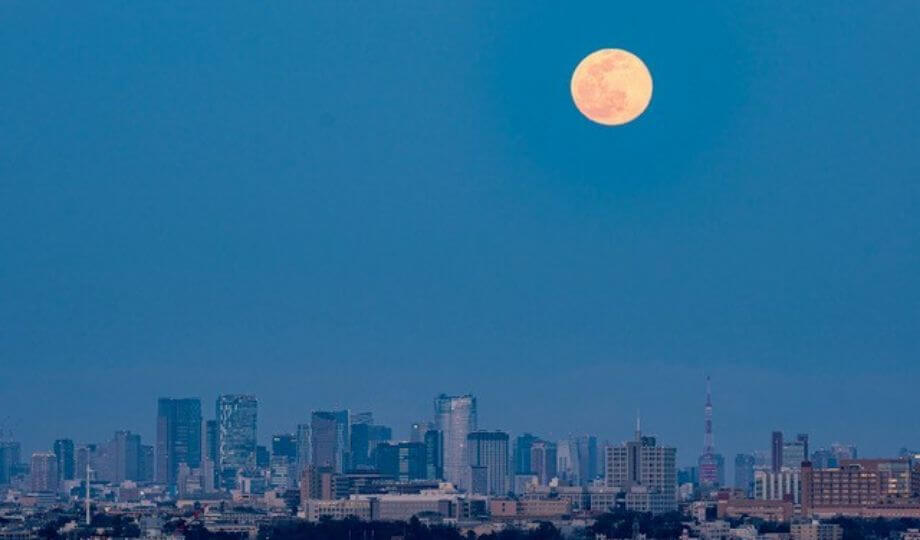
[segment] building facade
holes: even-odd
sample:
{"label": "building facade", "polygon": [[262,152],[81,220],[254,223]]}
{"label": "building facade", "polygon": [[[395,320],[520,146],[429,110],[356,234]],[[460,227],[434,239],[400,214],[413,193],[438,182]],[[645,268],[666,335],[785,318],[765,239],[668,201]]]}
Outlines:
{"label": "building facade", "polygon": [[190,467],[199,467],[202,455],[201,440],[202,417],[200,400],[196,398],[183,399],[160,398],[158,402],[156,456],[156,482],[171,486],[176,483],[180,463],[185,463]]}
{"label": "building facade", "polygon": [[[485,485],[480,484],[476,486],[479,490],[472,490],[473,494],[488,495],[506,495],[509,490],[508,480],[509,448],[509,434],[499,431],[476,431],[468,435],[467,442],[469,455],[468,459],[471,469],[478,466],[485,469]],[[473,487],[471,481],[469,486]]]}
{"label": "building facade", "polygon": [[444,479],[459,487],[465,487],[469,464],[468,460],[467,437],[470,433],[477,430],[477,414],[476,399],[471,395],[449,396],[443,394],[434,399],[435,423],[437,430],[441,432],[443,445],[443,471]]}
{"label": "building facade", "polygon": [[237,474],[252,470],[256,467],[257,451],[257,401],[254,395],[238,394],[219,395],[216,405],[218,428],[218,466],[222,483],[226,487],[235,487]]}

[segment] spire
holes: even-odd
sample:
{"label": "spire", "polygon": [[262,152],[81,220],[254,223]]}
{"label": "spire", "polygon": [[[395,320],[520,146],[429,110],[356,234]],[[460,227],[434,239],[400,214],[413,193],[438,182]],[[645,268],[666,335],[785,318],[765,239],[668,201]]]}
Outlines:
{"label": "spire", "polygon": [[641,418],[640,411],[637,407],[636,416],[636,428],[635,433],[636,441],[641,441]]}

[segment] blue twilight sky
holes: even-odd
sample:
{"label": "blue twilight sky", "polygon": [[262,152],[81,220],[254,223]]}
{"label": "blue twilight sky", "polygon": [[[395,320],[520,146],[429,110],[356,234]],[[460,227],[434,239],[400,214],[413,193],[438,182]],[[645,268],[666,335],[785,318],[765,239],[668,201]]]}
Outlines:
{"label": "blue twilight sky", "polygon": [[[637,407],[647,429],[679,448],[680,462],[694,461],[702,444],[704,377],[713,375],[717,448],[726,454],[768,448],[770,430],[808,431],[815,447],[838,441],[856,443],[865,455],[891,455],[901,446],[920,447],[917,383],[920,372],[920,63],[920,3],[913,1],[620,3],[585,4],[518,2],[54,2],[5,0],[0,7],[0,419],[29,450],[48,448],[55,437],[103,441],[114,429],[131,428],[152,441],[157,396],[201,396],[209,413],[219,392],[252,392],[260,398],[260,439],[292,428],[316,408],[368,409],[402,435],[411,421],[431,417],[434,394],[472,392],[479,398],[481,426],[555,437],[590,432],[617,442],[630,436]],[[645,59],[656,88],[647,113],[630,125],[611,129],[585,121],[570,103],[569,76],[582,56],[604,47],[624,47]]]}

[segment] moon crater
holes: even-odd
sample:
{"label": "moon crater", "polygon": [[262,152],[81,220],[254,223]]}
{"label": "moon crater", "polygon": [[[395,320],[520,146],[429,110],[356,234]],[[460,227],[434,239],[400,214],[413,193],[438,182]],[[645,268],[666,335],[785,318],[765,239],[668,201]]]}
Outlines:
{"label": "moon crater", "polygon": [[592,121],[605,125],[620,125],[630,122],[642,114],[649,104],[652,93],[652,80],[648,68],[636,55],[621,49],[602,49],[590,54],[579,63],[573,74],[571,82],[571,91],[574,103],[580,112]]}

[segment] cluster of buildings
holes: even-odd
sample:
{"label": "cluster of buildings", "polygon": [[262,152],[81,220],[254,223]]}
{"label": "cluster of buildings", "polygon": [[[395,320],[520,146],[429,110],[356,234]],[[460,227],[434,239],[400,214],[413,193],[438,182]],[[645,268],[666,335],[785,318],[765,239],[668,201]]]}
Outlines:
{"label": "cluster of buildings", "polygon": [[[788,438],[780,431],[771,434],[769,451],[736,455],[733,483],[726,483],[725,460],[714,445],[711,389],[707,380],[703,447],[695,466],[678,469],[676,449],[642,433],[638,418],[633,438],[618,444],[601,443],[591,434],[553,441],[528,433],[515,435],[479,427],[476,400],[473,395],[436,396],[431,419],[412,423],[406,440],[394,440],[392,428],[375,423],[373,413],[344,410],[315,411],[288,433],[273,434],[269,445],[258,444],[258,400],[252,395],[230,394],[217,397],[212,418],[205,418],[200,398],[160,398],[157,403],[156,440],[147,445],[138,434],[122,429],[104,443],[76,444],[70,439],[56,439],[48,450],[36,452],[24,460],[18,442],[0,440],[0,516],[82,504],[90,520],[90,509],[132,513],[133,519],[162,518],[163,502],[208,509],[212,527],[253,529],[259,519],[293,515],[311,521],[352,516],[369,520],[407,520],[414,516],[441,522],[482,524],[548,520],[560,522],[589,519],[616,508],[659,515],[683,510],[697,525],[688,529],[697,536],[714,538],[725,532],[730,520],[749,518],[796,524],[802,531],[819,526],[809,520],[843,515],[857,517],[920,517],[920,457],[907,452],[893,459],[859,459],[855,447],[839,444],[811,451],[807,433]],[[226,510],[243,507],[254,513]],[[221,520],[226,513],[237,517]]]}

